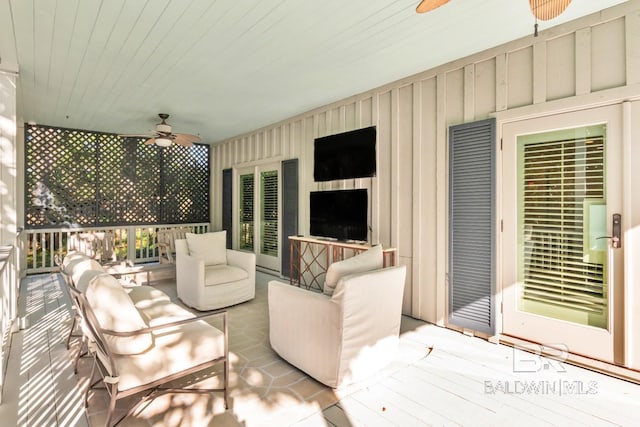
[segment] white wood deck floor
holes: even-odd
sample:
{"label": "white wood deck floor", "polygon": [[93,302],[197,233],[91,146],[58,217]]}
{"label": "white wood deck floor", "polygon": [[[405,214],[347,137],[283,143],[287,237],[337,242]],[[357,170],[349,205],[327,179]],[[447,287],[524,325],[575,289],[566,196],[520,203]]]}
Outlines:
{"label": "white wood deck floor", "polygon": [[[404,318],[400,362],[389,373],[361,386],[335,392],[341,398],[338,403],[303,419],[282,420],[282,425],[294,425],[300,427],[323,426],[382,426],[455,425],[472,426],[487,425],[640,426],[640,386],[567,364],[551,363],[537,372],[514,372],[513,359],[515,350],[507,346],[494,344],[408,318]],[[85,382],[73,373],[69,353],[65,347],[66,334],[70,325],[69,302],[61,280],[57,280],[50,275],[31,276],[24,281],[20,301],[20,313],[27,316],[27,327],[13,335],[3,403],[0,407],[0,426],[80,426],[89,425],[82,403],[82,394]],[[529,367],[545,366],[532,356],[516,353],[522,357],[531,357]],[[269,276],[259,274],[259,286],[265,286]],[[228,422],[216,417],[224,425],[238,425],[230,416]]]}

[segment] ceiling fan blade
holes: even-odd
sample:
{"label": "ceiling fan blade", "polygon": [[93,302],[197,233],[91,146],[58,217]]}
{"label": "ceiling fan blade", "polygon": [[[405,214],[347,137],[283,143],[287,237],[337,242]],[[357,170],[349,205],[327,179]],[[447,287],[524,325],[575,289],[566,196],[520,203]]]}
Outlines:
{"label": "ceiling fan blade", "polygon": [[156,140],[155,138],[151,138],[147,140],[143,143],[147,145],[155,144]]}
{"label": "ceiling fan blade", "polygon": [[191,147],[193,145],[192,140],[192,138],[188,138],[187,136],[191,137],[192,135],[181,134],[177,134],[173,140],[174,143],[187,147]]}
{"label": "ceiling fan blade", "polygon": [[568,7],[572,0],[529,0],[530,6],[532,12],[535,17],[541,20],[549,20],[558,16]]}
{"label": "ceiling fan blade", "polygon": [[[443,5],[449,1],[450,0],[422,0],[420,4],[416,7],[416,12],[419,13],[425,13],[433,10]],[[530,0],[533,1],[535,0]]]}
{"label": "ceiling fan blade", "polygon": [[201,141],[201,139],[198,135],[179,133],[176,134],[176,137],[182,137],[189,140],[193,142],[197,142]]}

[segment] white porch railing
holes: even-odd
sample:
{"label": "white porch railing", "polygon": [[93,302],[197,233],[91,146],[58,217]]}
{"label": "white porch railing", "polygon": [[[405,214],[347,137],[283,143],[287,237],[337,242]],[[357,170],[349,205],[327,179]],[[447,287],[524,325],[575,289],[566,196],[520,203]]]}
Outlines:
{"label": "white porch railing", "polygon": [[153,262],[158,260],[157,232],[161,229],[166,229],[189,226],[196,233],[203,233],[209,231],[209,223],[196,223],[194,224],[182,224],[138,226],[99,227],[26,230],[22,233],[26,236],[25,248],[26,258],[25,273],[29,274],[49,272],[55,270],[56,266],[54,261],[56,253],[63,256],[70,250],[80,250],[103,262],[123,260],[130,260],[135,263]]}
{"label": "white porch railing", "polygon": [[0,356],[0,404],[2,401],[3,389],[6,376],[5,368],[7,365],[11,330],[13,323],[17,316],[18,281],[16,263],[16,249],[12,246],[0,246],[0,325],[1,329]]}

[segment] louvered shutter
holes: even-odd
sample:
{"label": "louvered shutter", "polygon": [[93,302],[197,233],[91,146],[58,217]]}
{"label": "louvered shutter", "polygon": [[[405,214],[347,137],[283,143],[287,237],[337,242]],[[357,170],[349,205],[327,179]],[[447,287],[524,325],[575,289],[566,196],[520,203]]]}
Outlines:
{"label": "louvered shutter", "polygon": [[299,201],[298,190],[298,159],[290,159],[282,162],[282,221],[281,246],[283,255],[281,258],[281,275],[288,278],[290,274],[289,242],[288,236],[298,235],[298,205]]}
{"label": "louvered shutter", "polygon": [[278,204],[278,170],[271,171],[266,171],[261,173],[261,193],[262,197],[261,212],[261,228],[260,253],[264,255],[278,257],[278,217],[279,213]]}
{"label": "louvered shutter", "polygon": [[226,237],[227,241],[226,245],[228,249],[232,249],[232,231],[233,233],[232,225],[233,221],[232,216],[232,169],[226,169],[222,171],[222,228],[227,231]]}
{"label": "louvered shutter", "polygon": [[494,294],[495,288],[495,232],[494,228],[495,134],[495,118],[482,121],[454,126],[450,127],[449,134],[449,282],[449,323],[482,332],[491,334],[495,332],[496,311]]}

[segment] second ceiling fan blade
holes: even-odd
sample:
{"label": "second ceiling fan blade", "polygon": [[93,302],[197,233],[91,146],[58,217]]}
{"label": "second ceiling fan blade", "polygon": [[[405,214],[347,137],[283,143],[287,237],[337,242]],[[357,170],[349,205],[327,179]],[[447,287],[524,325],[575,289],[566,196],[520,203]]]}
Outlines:
{"label": "second ceiling fan blade", "polygon": [[443,5],[449,1],[450,0],[422,0],[420,4],[417,6],[416,11],[418,13],[425,13],[435,9]]}
{"label": "second ceiling fan blade", "polygon": [[[177,134],[173,142],[179,145],[185,146],[186,147],[190,147],[194,144],[192,142],[194,139],[190,137],[194,137],[194,135],[182,134]],[[196,141],[200,141],[200,138],[196,136]]]}
{"label": "second ceiling fan blade", "polygon": [[558,16],[568,7],[572,0],[529,0],[531,10],[534,16],[541,20],[549,20],[554,18]]}
{"label": "second ceiling fan blade", "polygon": [[151,138],[147,140],[144,143],[148,145],[153,144],[154,144],[156,140],[155,138]]}

